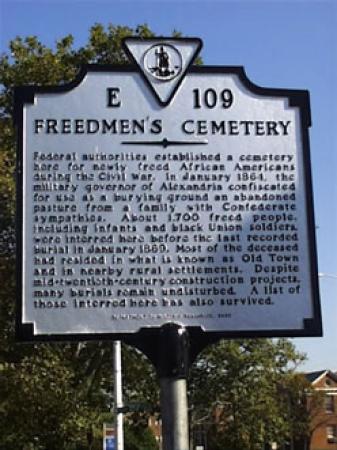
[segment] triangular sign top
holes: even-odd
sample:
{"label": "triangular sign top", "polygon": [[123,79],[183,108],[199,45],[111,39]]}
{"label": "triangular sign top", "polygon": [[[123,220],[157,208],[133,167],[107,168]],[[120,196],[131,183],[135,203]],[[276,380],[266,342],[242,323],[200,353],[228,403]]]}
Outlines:
{"label": "triangular sign top", "polygon": [[198,38],[154,38],[146,39],[130,37],[123,40],[125,51],[138,66],[147,83],[149,84],[161,105],[165,106],[169,104],[183,79],[188,68],[193,62],[202,47],[202,41]]}

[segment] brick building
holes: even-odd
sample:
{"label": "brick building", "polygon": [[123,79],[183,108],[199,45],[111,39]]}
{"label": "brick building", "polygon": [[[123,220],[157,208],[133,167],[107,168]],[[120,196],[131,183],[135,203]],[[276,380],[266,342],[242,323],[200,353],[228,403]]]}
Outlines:
{"label": "brick building", "polygon": [[337,373],[326,370],[306,374],[306,377],[318,395],[316,398],[312,396],[308,398],[308,406],[311,416],[311,425],[310,423],[311,433],[310,446],[309,450],[337,450]]}

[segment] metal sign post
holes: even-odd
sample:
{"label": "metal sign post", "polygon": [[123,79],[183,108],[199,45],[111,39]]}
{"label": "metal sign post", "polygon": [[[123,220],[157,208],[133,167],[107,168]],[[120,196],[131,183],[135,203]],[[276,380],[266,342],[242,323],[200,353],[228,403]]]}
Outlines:
{"label": "metal sign post", "polygon": [[163,450],[189,450],[188,402],[187,399],[187,378],[189,365],[188,356],[188,351],[189,341],[187,329],[174,325],[168,325],[163,328],[161,335],[161,340],[160,347],[162,350],[162,356],[158,362],[157,370],[160,382],[160,394],[163,440]]}
{"label": "metal sign post", "polygon": [[163,425],[163,450],[189,450],[189,437],[188,414],[187,391],[187,383],[186,378],[178,379],[165,377],[160,380],[162,421]]}
{"label": "metal sign post", "polygon": [[[263,88],[251,83],[242,67],[192,66],[201,46],[200,38],[127,39],[123,46],[133,65],[121,66],[86,65],[73,83],[54,87],[20,87],[15,91],[15,111],[18,134],[18,224],[17,228],[18,282],[17,337],[27,341],[107,339],[122,340],[142,350],[155,365],[160,376],[164,417],[169,417],[168,410],[175,409],[173,422],[169,424],[179,442],[169,445],[185,450],[186,440],[183,436],[187,427],[185,384],[188,365],[205,346],[221,338],[319,336],[322,332],[319,296],[310,164],[309,139],[310,116],[309,93],[304,90]],[[186,340],[188,349],[178,356]]]}

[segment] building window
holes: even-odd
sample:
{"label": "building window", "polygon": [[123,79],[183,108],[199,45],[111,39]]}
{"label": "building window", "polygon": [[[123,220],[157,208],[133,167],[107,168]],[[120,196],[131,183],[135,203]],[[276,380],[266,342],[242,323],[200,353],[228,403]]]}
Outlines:
{"label": "building window", "polygon": [[327,395],[325,398],[325,409],[326,413],[333,413],[334,411],[334,396],[330,395]]}
{"label": "building window", "polygon": [[337,426],[335,425],[330,425],[326,427],[327,438],[327,442],[330,443],[337,443]]}

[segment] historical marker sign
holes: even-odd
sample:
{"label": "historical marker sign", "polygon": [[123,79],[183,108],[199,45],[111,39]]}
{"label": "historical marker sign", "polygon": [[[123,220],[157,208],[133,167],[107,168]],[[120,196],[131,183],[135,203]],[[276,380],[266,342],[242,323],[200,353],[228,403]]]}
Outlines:
{"label": "historical marker sign", "polygon": [[19,88],[16,93],[17,121],[19,132],[19,214],[18,227],[20,286],[18,333],[22,339],[51,339],[130,336],[145,328],[156,328],[171,322],[229,336],[294,336],[319,335],[321,330],[310,175],[308,132],[310,121],[309,97],[307,91],[260,88],[250,82],[241,67],[191,67],[200,46],[198,39],[127,40],[126,45],[135,65],[126,67],[87,66],[73,84],[53,88]]}

